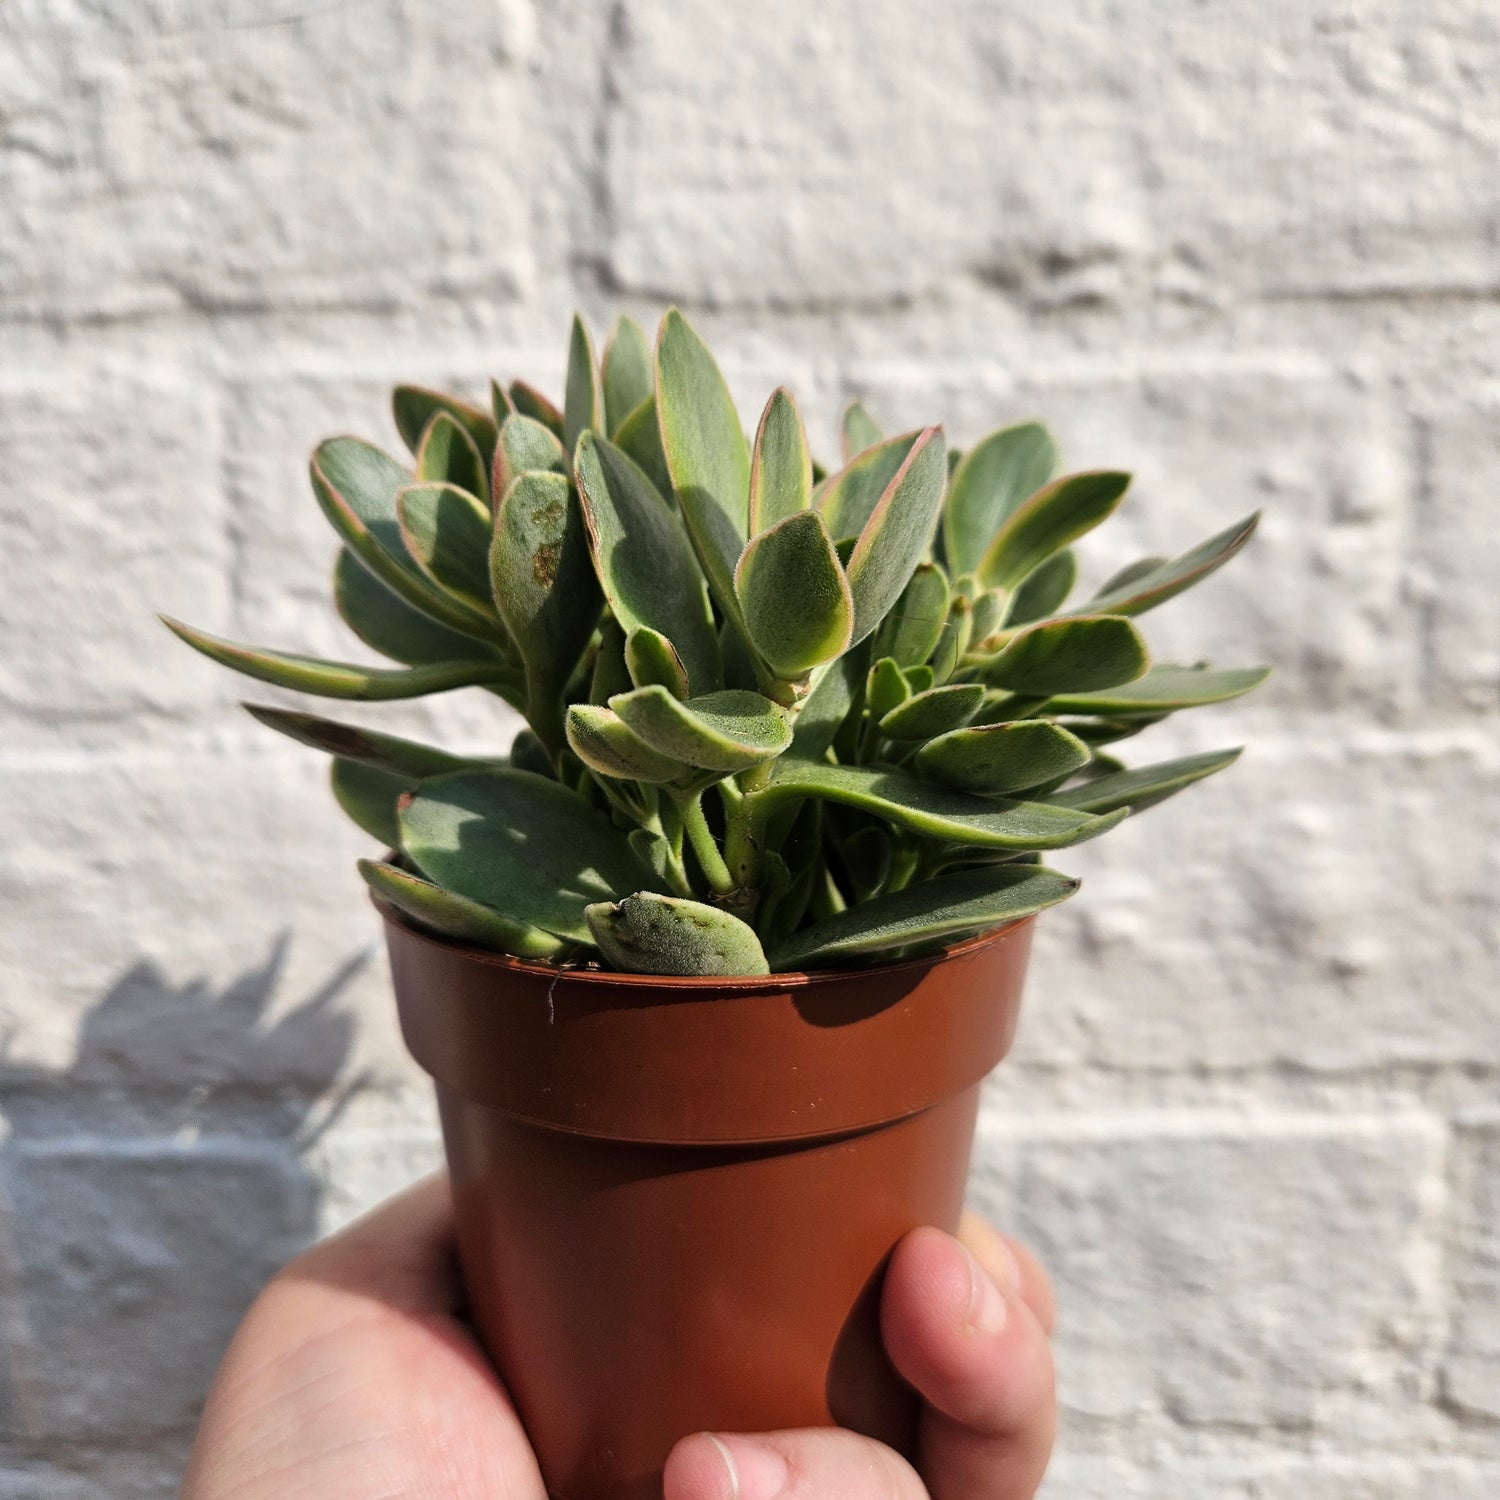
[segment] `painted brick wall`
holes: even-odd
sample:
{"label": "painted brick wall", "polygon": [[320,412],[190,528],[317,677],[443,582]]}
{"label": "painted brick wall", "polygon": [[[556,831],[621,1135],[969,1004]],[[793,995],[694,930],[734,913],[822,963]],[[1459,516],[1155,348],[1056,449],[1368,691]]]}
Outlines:
{"label": "painted brick wall", "polygon": [[[1263,505],[1262,539],[1232,570],[1147,623],[1161,649],[1280,667],[1261,697],[1164,734],[1160,747],[1252,742],[1238,770],[1065,859],[1087,889],[1043,926],[1019,1052],[992,1082],[974,1178],[975,1201],[1036,1240],[1060,1283],[1064,1438],[1049,1495],[1074,1500],[1481,1498],[1500,1494],[1500,742],[1500,94],[1500,13],[1490,0],[1270,0],[1256,7],[1013,0],[770,0],[749,10],[706,0],[216,0],[10,0],[0,8],[0,616],[0,973],[0,1496],[123,1500],[170,1495],[216,1355],[255,1287],[289,1253],[433,1164],[428,1098],[397,1040],[373,921],[351,863],[363,846],[325,797],[322,765],[237,714],[238,684],[168,640],[151,611],[294,648],[347,651],[323,598],[332,545],[304,487],[307,449],[341,427],[394,442],[382,392],[400,376],[477,387],[488,373],[560,377],[566,316],[685,305],[716,345],[750,413],[779,379],[796,388],[827,452],[839,403],[857,393],[892,424],[945,417],[956,440],[1035,413],[1054,423],[1073,462],[1133,467],[1137,498],[1114,532],[1141,550],[1169,551]],[[495,744],[509,728],[490,702],[455,699],[378,717]]]}

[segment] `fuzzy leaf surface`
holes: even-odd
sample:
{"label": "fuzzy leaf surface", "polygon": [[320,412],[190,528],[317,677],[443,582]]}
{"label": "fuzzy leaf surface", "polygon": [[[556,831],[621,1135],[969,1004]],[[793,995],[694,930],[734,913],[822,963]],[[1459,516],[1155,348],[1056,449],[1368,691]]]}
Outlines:
{"label": "fuzzy leaf surface", "polygon": [[900,741],[926,741],[960,728],[972,719],[983,701],[985,690],[982,684],[966,683],[934,687],[919,693],[887,712],[879,721],[880,731],[889,738]]}
{"label": "fuzzy leaf surface", "polygon": [[620,315],[605,344],[602,374],[604,406],[608,428],[607,435],[613,440],[627,417],[654,394],[654,372],[651,346],[639,323],[627,315]]}
{"label": "fuzzy leaf surface", "polygon": [[419,481],[451,484],[473,495],[487,506],[490,497],[487,467],[472,437],[450,414],[440,411],[434,415],[421,437],[416,454],[416,475]]}
{"label": "fuzzy leaf surface", "polygon": [[1082,612],[1138,615],[1188,589],[1228,561],[1248,542],[1259,522],[1258,511],[1178,557],[1161,562],[1154,568],[1123,576],[1082,607]]}
{"label": "fuzzy leaf surface", "polygon": [[872,899],[794,933],[771,949],[772,966],[776,972],[848,962],[912,945],[983,931],[1021,918],[1063,901],[1078,888],[1078,881],[1036,865],[1005,865],[993,868],[946,875]]}
{"label": "fuzzy leaf surface", "polygon": [[833,742],[863,688],[868,654],[865,649],[855,649],[842,656],[821,674],[794,721],[793,736],[787,755],[816,761],[821,759]]}
{"label": "fuzzy leaf surface", "polygon": [[1019,507],[1053,478],[1059,459],[1056,443],[1045,427],[1032,421],[992,432],[968,451],[953,474],[943,520],[944,553],[953,575],[977,572],[995,534]]}
{"label": "fuzzy leaf surface", "polygon": [[649,397],[625,417],[613,436],[615,444],[636,463],[671,508],[676,504],[671,479],[662,447],[654,397]]}
{"label": "fuzzy leaf surface", "polygon": [[530,960],[554,959],[568,946],[561,939],[538,928],[514,920],[488,906],[455,893],[389,863],[361,859],[358,863],[359,872],[373,892],[422,926],[460,942]]}
{"label": "fuzzy leaf surface", "polygon": [[566,733],[569,746],[584,764],[605,777],[649,783],[661,783],[679,780],[690,774],[689,768],[679,761],[659,753],[634,733],[619,716],[608,707],[575,703],[567,710]]}
{"label": "fuzzy leaf surface", "polygon": [[928,837],[976,847],[1023,850],[1061,848],[1095,836],[1123,816],[1094,817],[1039,803],[998,801],[932,785],[892,767],[833,765],[787,758],[778,762],[768,786],[749,797],[764,808],[795,797],[814,797],[856,807]]}
{"label": "fuzzy leaf surface", "polygon": [[[1032,572],[1020,585],[1011,597],[1001,623],[1008,628],[1049,617],[1057,611],[1075,586],[1077,571],[1077,559],[1073,549],[1065,549],[1049,558]],[[975,631],[977,639],[989,633],[989,628]],[[1090,609],[1088,613],[1111,613],[1107,610],[1097,611]]]}
{"label": "fuzzy leaf surface", "polygon": [[592,430],[602,436],[606,434],[603,384],[591,337],[581,317],[575,313],[571,329],[565,384],[563,443],[568,453],[574,453],[579,436],[586,430]]}
{"label": "fuzzy leaf surface", "polygon": [[980,583],[987,588],[1015,589],[1039,564],[1105,520],[1119,505],[1131,480],[1128,474],[1110,471],[1076,473],[1054,481],[1025,500],[1006,520],[990,542],[976,570]]}
{"label": "fuzzy leaf surface", "polygon": [[671,641],[659,632],[643,626],[632,630],[626,638],[624,650],[626,664],[633,687],[660,685],[681,701],[691,696],[686,671]]}
{"label": "fuzzy leaf surface", "polygon": [[1121,808],[1141,810],[1167,798],[1176,792],[1225,768],[1237,759],[1242,750],[1237,748],[1188,756],[1134,769],[1104,774],[1076,787],[1051,794],[1045,800],[1051,804],[1091,813],[1105,813]]}
{"label": "fuzzy leaf surface", "polygon": [[590,434],[580,440],[576,463],[577,477],[597,574],[614,615],[627,632],[644,625],[669,638],[681,659],[694,691],[701,693],[718,681],[719,650],[700,573],[678,518],[639,467],[615,446]]}
{"label": "fuzzy leaf surface", "polygon": [[1232,669],[1156,664],[1141,678],[1117,688],[1092,693],[1060,694],[1047,703],[1049,714],[1101,715],[1107,717],[1159,714],[1238,698],[1261,684],[1271,674],[1268,667]]}
{"label": "fuzzy leaf surface", "polygon": [[518,414],[506,419],[499,432],[493,472],[493,495],[497,501],[504,496],[510,486],[520,474],[533,471],[549,471],[566,474],[570,471],[567,453],[559,440],[548,426],[530,417]]}
{"label": "fuzzy leaf surface", "polygon": [[492,515],[475,497],[449,484],[414,484],[403,489],[396,498],[401,531],[407,550],[433,582],[479,614],[494,612],[487,559],[491,542]]}
{"label": "fuzzy leaf surface", "polygon": [[1017,694],[1036,696],[1099,691],[1135,681],[1147,671],[1150,657],[1144,640],[1129,619],[1119,616],[1075,616],[1022,628],[982,669],[985,682]]}
{"label": "fuzzy leaf surface", "polygon": [[781,755],[791,742],[791,733],[785,709],[756,692],[730,689],[678,702],[665,687],[651,686],[611,697],[609,705],[641,739],[661,754],[701,769],[733,773]]}
{"label": "fuzzy leaf surface", "polygon": [[938,642],[947,619],[951,601],[950,587],[944,571],[932,562],[919,563],[880,632],[877,649],[884,655],[890,656],[902,668],[914,667],[927,662]]}
{"label": "fuzzy leaf surface", "polygon": [[788,517],[807,510],[812,498],[812,463],[802,420],[791,394],[784,388],[778,388],[770,397],[762,415],[754,443],[749,484],[748,531],[753,537]]}
{"label": "fuzzy leaf surface", "polygon": [[423,434],[436,413],[445,412],[461,425],[473,439],[486,469],[491,463],[496,440],[497,424],[491,412],[449,395],[418,386],[402,385],[393,391],[392,406],[394,420],[403,440],[414,454],[417,450]]}
{"label": "fuzzy leaf surface", "polygon": [[1046,720],[1020,720],[1011,722],[953,730],[924,745],[915,758],[916,765],[926,773],[954,787],[981,794],[1016,794],[1068,775],[1087,765],[1091,757],[1089,746],[1065,729]]}
{"label": "fuzzy leaf surface", "polygon": [[814,504],[824,516],[832,536],[840,541],[857,537],[864,528],[886,490],[906,461],[922,433],[915,430],[884,441],[856,455],[840,470],[823,481],[814,492]]}
{"label": "fuzzy leaf surface", "polygon": [[507,391],[516,413],[530,417],[548,427],[561,442],[564,436],[564,417],[562,411],[547,397],[526,381],[518,380],[512,382]]}
{"label": "fuzzy leaf surface", "polygon": [[794,680],[843,653],[849,642],[854,619],[851,589],[820,513],[804,510],[786,517],[754,538],[740,556],[734,580],[750,642],[779,679]]}
{"label": "fuzzy leaf surface", "polygon": [[513,921],[583,943],[593,942],[584,914],[587,905],[649,887],[655,881],[608,819],[560,784],[517,770],[465,771],[426,781],[400,814],[401,848],[426,876],[439,885],[500,912]]}
{"label": "fuzzy leaf surface", "polygon": [[614,966],[626,972],[686,976],[756,976],[770,972],[760,941],[752,928],[729,912],[685,898],[640,892],[617,903],[602,902],[588,907],[586,916],[597,947]]}
{"label": "fuzzy leaf surface", "polygon": [[881,441],[882,433],[864,404],[856,399],[847,403],[841,415],[840,426],[841,447],[842,455],[846,463],[857,454]]}

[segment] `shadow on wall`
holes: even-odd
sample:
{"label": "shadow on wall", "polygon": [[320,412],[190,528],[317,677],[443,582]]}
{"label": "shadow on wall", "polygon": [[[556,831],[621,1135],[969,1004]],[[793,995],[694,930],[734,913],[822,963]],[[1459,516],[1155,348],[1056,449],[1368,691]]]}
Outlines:
{"label": "shadow on wall", "polygon": [[337,1003],[370,955],[357,955],[308,998],[270,1020],[288,946],[283,939],[265,961],[217,994],[203,981],[174,988],[152,964],[140,963],[123,975],[87,1014],[72,1065],[58,1073],[12,1062],[9,1037],[0,1044],[0,1099],[10,1132],[0,1145],[0,1449],[26,1465],[86,1466],[85,1453],[124,1449],[181,1465],[213,1370],[240,1315],[270,1274],[317,1235],[320,1190],[307,1153],[365,1081],[356,1077],[329,1098],[353,1042],[354,1021]]}

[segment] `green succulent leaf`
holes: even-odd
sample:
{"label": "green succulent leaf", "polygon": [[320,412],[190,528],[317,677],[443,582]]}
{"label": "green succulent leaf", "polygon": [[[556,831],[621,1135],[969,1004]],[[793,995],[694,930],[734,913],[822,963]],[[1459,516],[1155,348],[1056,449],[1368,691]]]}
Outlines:
{"label": "green succulent leaf", "polygon": [[898,600],[924,554],[941,508],[947,476],[942,428],[934,427],[926,429],[916,440],[861,531],[846,568],[854,605],[853,641],[861,640],[878,626]]}
{"label": "green succulent leaf", "polygon": [[525,663],[532,725],[542,730],[559,710],[561,692],[594,632],[603,601],[591,558],[585,522],[576,491],[566,475],[536,471],[520,474],[503,497],[496,520],[488,564],[494,599]]}
{"label": "green succulent leaf", "polygon": [[989,544],[976,570],[982,586],[1014,590],[1037,566],[1105,520],[1118,507],[1131,480],[1128,474],[1110,471],[1076,473],[1057,480],[1032,495],[1009,515]]}
{"label": "green succulent leaf", "polygon": [[569,946],[557,937],[538,928],[514,920],[491,907],[456,894],[389,863],[362,859],[357,863],[360,874],[375,894],[421,925],[457,941],[527,959],[542,960],[555,959]]}
{"label": "green succulent leaf", "polygon": [[1131,621],[1121,616],[1101,615],[1053,620],[1023,628],[982,668],[985,682],[1017,694],[1049,697],[1061,693],[1092,692],[1135,681],[1147,671],[1150,657],[1144,640]]}
{"label": "green succulent leaf", "polygon": [[438,623],[386,587],[346,549],[341,549],[334,571],[334,595],[339,614],[359,639],[381,654],[411,666],[460,661],[469,661],[500,665],[499,648]]}
{"label": "green succulent leaf", "polygon": [[662,445],[654,397],[649,397],[621,421],[613,438],[617,446],[635,462],[672,509],[675,505],[675,497]]}
{"label": "green succulent leaf", "polygon": [[567,474],[571,471],[567,453],[551,428],[531,417],[518,414],[506,419],[499,432],[493,474],[493,495],[498,503],[521,473],[537,471]]}
{"label": "green succulent leaf", "polygon": [[786,754],[806,759],[821,760],[833,742],[861,693],[867,668],[868,654],[863,648],[847,653],[818,675],[794,722],[793,738]]}
{"label": "green succulent leaf", "polygon": [[1255,531],[1259,518],[1258,511],[1180,556],[1148,567],[1152,559],[1147,559],[1118,575],[1092,600],[1082,608],[1089,613],[1138,615],[1188,589],[1220,567],[1245,545]]}
{"label": "green succulent leaf", "polygon": [[442,412],[454,419],[474,441],[484,468],[488,470],[496,443],[497,423],[491,412],[448,395],[418,386],[402,385],[393,392],[393,414],[398,431],[410,450],[416,454],[423,435],[436,414]]}
{"label": "green succulent leaf", "polygon": [[931,562],[919,563],[893,610],[882,626],[877,641],[877,652],[892,657],[903,669],[927,663],[937,645],[948,617],[951,600],[949,583],[943,569]]}
{"label": "green succulent leaf", "polygon": [[601,436],[606,434],[604,389],[591,337],[580,315],[575,314],[572,325],[565,383],[564,422],[564,446],[569,453],[575,451],[578,438],[586,430],[592,430]]}
{"label": "green succulent leaf", "polygon": [[606,613],[600,629],[600,638],[591,676],[588,702],[601,706],[618,693],[628,692],[634,685],[629,673],[625,657],[625,635],[616,619]]}
{"label": "green succulent leaf", "polygon": [[815,667],[840,656],[848,645],[853,624],[853,602],[850,588],[821,514],[805,510],[788,516],[754,538],[741,555],[734,578],[749,641],[778,678],[790,681],[803,677]]}
{"label": "green succulent leaf", "polygon": [[954,843],[994,849],[1029,850],[1061,848],[1098,835],[1125,814],[1097,818],[1041,803],[1000,801],[936,786],[893,767],[836,765],[786,758],[778,762],[766,787],[747,798],[763,812],[791,798],[818,798],[855,807],[926,836]]}
{"label": "green succulent leaf", "polygon": [[476,761],[417,742],[298,711],[248,703],[243,705],[255,719],[293,740],[336,757],[365,764],[409,781],[477,765]]}
{"label": "green succulent leaf", "polygon": [[415,779],[385,771],[365,763],[336,757],[330,766],[330,785],[336,802],[353,823],[387,849],[396,847],[399,842],[397,810],[401,798],[415,792],[418,783]]}
{"label": "green succulent leaf", "polygon": [[496,381],[492,378],[489,382],[491,401],[491,408],[497,428],[503,425],[506,419],[515,413],[515,407],[507,391]]}
{"label": "green succulent leaf", "polygon": [[638,859],[655,873],[658,885],[663,889],[673,885],[673,870],[676,862],[670,843],[663,835],[642,827],[638,827],[628,832],[627,841]]}
{"label": "green succulent leaf", "polygon": [[[1054,554],[1033,571],[1021,584],[1010,598],[1008,609],[997,623],[1012,628],[1051,616],[1060,608],[1076,583],[1077,560],[1072,548]],[[976,638],[983,639],[995,626],[975,630]],[[1107,610],[1089,610],[1088,613],[1113,613]]]}
{"label": "green succulent leaf", "polygon": [[1146,576],[1170,560],[1166,556],[1153,555],[1136,560],[1122,568],[1108,578],[1097,592],[1094,598],[1101,598]]}
{"label": "green succulent leaf", "polygon": [[900,949],[986,930],[1022,918],[1063,901],[1078,888],[1078,881],[1036,865],[1003,865],[993,868],[946,875],[872,899],[798,931],[772,948],[771,961],[776,972],[842,963]]}
{"label": "green succulent leaf", "polygon": [[1156,664],[1142,677],[1123,686],[1098,692],[1057,695],[1048,702],[1049,714],[1101,715],[1107,717],[1123,717],[1151,714],[1157,715],[1237,698],[1257,688],[1270,674],[1270,668],[1214,669],[1208,667]]}
{"label": "green succulent leaf", "polygon": [[758,976],[770,972],[755,930],[729,912],[688,899],[642,892],[616,903],[602,902],[590,906],[585,913],[596,944],[609,962],[625,972],[704,977]]}
{"label": "green succulent leaf", "polygon": [[824,516],[832,536],[837,540],[855,538],[861,533],[892,481],[901,470],[923,432],[914,431],[884,441],[859,453],[840,470],[819,484],[814,493],[813,502]]}
{"label": "green succulent leaf", "polygon": [[323,442],[314,453],[310,468],[313,487],[321,509],[348,548],[383,584],[415,609],[450,628],[487,640],[498,639],[498,622],[435,584],[413,559],[403,538],[398,512],[398,495],[412,480],[411,474],[387,455],[360,439],[340,437]]}
{"label": "green succulent leaf", "polygon": [[606,341],[602,372],[604,405],[608,426],[607,436],[618,442],[618,433],[623,423],[643,402],[652,400],[654,393],[653,357],[650,344],[641,326],[629,315],[620,315]]}
{"label": "green succulent leaf", "polygon": [[531,418],[547,426],[561,443],[565,432],[564,415],[552,401],[527,382],[518,380],[512,382],[508,389],[512,405],[517,413]]}
{"label": "green succulent leaf", "polygon": [[842,455],[846,463],[857,454],[881,441],[882,435],[873,418],[863,404],[857,399],[846,404],[841,416],[840,427]]}
{"label": "green succulent leaf", "polygon": [[748,531],[754,537],[784,519],[808,510],[812,500],[812,463],[801,416],[789,391],[779,387],[770,397],[761,418],[754,445],[749,482]]}
{"label": "green succulent leaf", "polygon": [[495,611],[487,562],[490,547],[493,519],[488,508],[468,493],[450,484],[413,484],[400,491],[396,500],[401,533],[408,552],[436,585],[481,616]]}
{"label": "green succulent leaf", "polygon": [[659,632],[646,627],[637,627],[626,637],[624,651],[626,665],[634,688],[660,685],[681,701],[690,696],[687,673],[671,641]]}
{"label": "green succulent leaf", "polygon": [[1051,794],[1045,800],[1051,804],[1089,813],[1107,813],[1123,807],[1137,812],[1166,799],[1176,792],[1225,768],[1238,758],[1242,750],[1238,747],[1221,751],[1197,754],[1135,769],[1118,771],[1096,777],[1078,786]]}
{"label": "green succulent leaf", "polygon": [[692,772],[682,762],[658,753],[637,735],[609,707],[587,704],[573,704],[566,714],[566,733],[569,746],[584,764],[601,775],[616,779],[652,783],[664,783],[687,779]]}
{"label": "green succulent leaf", "polygon": [[701,577],[679,520],[639,467],[615,446],[590,434],[580,440],[576,462],[577,477],[596,571],[615,617],[627,632],[646,625],[670,639],[683,663],[694,691],[701,693],[719,680],[719,649]]}
{"label": "green succulent leaf", "polygon": [[472,436],[447,412],[437,412],[423,433],[416,452],[416,475],[419,480],[453,485],[475,496],[486,505],[489,500],[489,484],[486,467]]}
{"label": "green succulent leaf", "polygon": [[181,639],[217,663],[276,686],[331,698],[371,701],[411,698],[472,685],[503,683],[508,676],[500,662],[460,661],[393,669],[375,668],[273,651],[230,642],[162,616],[163,622]]}
{"label": "green succulent leaf", "polygon": [[1091,748],[1067,730],[1047,720],[1021,720],[984,726],[961,728],[939,736],[922,747],[914,761],[923,772],[962,790],[984,794],[1016,794],[1069,775],[1090,763]]}
{"label": "green succulent leaf", "polygon": [[867,686],[867,706],[870,716],[878,720],[892,712],[911,696],[910,688],[901,670],[892,658],[880,658],[871,671]]}
{"label": "green succulent leaf", "polygon": [[791,732],[786,709],[757,693],[743,690],[725,690],[678,702],[665,687],[651,686],[611,697],[609,705],[639,737],[660,754],[705,770],[733,773],[781,755],[791,742]]}
{"label": "green succulent leaf", "polygon": [[652,886],[655,876],[632,852],[625,838],[606,818],[561,784],[518,770],[467,771],[426,781],[400,812],[401,848],[424,875],[442,887],[501,912],[514,921],[578,942],[593,942],[584,914],[587,905]]}
{"label": "green succulent leaf", "polygon": [[879,721],[880,731],[888,738],[899,741],[927,741],[960,728],[972,719],[983,701],[985,690],[978,682],[934,687],[919,693],[887,712]]}
{"label": "green succulent leaf", "polygon": [[1059,456],[1056,443],[1045,427],[1030,421],[993,432],[969,450],[953,474],[943,518],[944,552],[950,569],[955,575],[979,571],[992,538],[1025,501],[1049,482],[1056,471]]}

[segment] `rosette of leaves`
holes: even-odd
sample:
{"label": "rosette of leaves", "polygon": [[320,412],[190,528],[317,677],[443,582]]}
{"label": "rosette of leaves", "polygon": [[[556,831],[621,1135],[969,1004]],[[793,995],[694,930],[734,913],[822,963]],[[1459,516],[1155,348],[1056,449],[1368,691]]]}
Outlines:
{"label": "rosette of leaves", "polygon": [[1136,621],[1226,563],[1252,535],[1253,515],[1178,555],[1139,558],[1078,599],[1073,544],[1118,508],[1130,479],[1114,470],[1061,474],[1054,439],[1035,422],[1005,427],[956,453],[936,425],[885,437],[857,403],[844,412],[842,465],[829,470],[814,462],[792,394],[775,390],[748,436],[713,356],[680,311],[670,311],[652,346],[635,321],[619,319],[599,359],[583,321],[573,321],[561,408],[525,382],[493,386],[487,407],[414,386],[396,389],[393,412],[409,458],[346,435],[321,443],[310,461],[313,496],[342,544],[332,574],[335,604],[347,627],[391,666],[338,662],[233,644],[169,620],[181,638],[215,660],[268,683],[330,698],[381,701],[476,687],[525,716],[509,751],[473,757],[284,708],[251,707],[261,721],[332,756],[333,793],[350,817],[391,852],[359,866],[378,896],[425,929],[521,957],[667,975],[735,975],[892,959],[1017,919],[1066,898],[1077,883],[1039,862],[1230,764],[1235,749],[1126,768],[1117,745],[1173,712],[1235,698],[1259,684],[1266,670],[1153,663]]}

